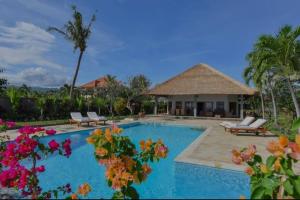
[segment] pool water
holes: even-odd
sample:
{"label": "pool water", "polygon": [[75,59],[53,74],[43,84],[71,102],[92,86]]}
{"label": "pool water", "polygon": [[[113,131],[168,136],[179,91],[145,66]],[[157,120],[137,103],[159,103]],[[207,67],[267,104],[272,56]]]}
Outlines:
{"label": "pool water", "polygon": [[[140,140],[145,140],[149,138],[153,140],[162,139],[169,149],[168,158],[160,160],[160,162],[151,164],[152,172],[143,184],[135,186],[139,193],[141,198],[239,198],[241,194],[249,198],[249,178],[241,172],[174,162],[175,157],[182,151],[200,135],[202,134],[203,130],[184,126],[167,125],[151,123],[147,124],[136,123],[129,126],[124,126],[124,131],[122,134],[130,137],[134,143],[138,146]],[[70,158],[66,158],[61,156],[50,156],[47,160],[43,160],[38,164],[44,164],[47,170],[40,175],[41,184],[44,191],[70,182],[74,192],[79,185],[86,182],[90,184],[92,188],[92,192],[87,196],[90,198],[112,198],[113,190],[108,187],[104,175],[104,167],[99,165],[94,158],[93,151],[93,146],[86,143],[85,139],[90,133],[90,131],[79,131],[70,133],[53,136],[44,137],[41,141],[46,143],[55,138],[58,142],[70,137],[72,141],[72,154]]]}

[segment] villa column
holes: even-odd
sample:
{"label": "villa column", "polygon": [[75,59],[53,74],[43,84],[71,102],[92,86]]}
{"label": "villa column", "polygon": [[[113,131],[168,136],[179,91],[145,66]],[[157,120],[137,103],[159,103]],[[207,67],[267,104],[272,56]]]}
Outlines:
{"label": "villa column", "polygon": [[244,102],[243,95],[241,95],[241,102],[240,100],[241,104],[240,117],[242,119],[244,119]]}
{"label": "villa column", "polygon": [[167,99],[167,115],[169,115],[169,99]]}
{"label": "villa column", "polygon": [[175,101],[173,99],[172,101],[171,114],[172,115],[176,114],[175,113]]}
{"label": "villa column", "polygon": [[198,116],[197,115],[197,96],[194,96],[194,110],[193,114],[194,112],[194,117]]}
{"label": "villa column", "polygon": [[155,102],[154,111],[154,115],[157,115],[157,110],[158,102],[158,98],[159,97],[155,96]]}

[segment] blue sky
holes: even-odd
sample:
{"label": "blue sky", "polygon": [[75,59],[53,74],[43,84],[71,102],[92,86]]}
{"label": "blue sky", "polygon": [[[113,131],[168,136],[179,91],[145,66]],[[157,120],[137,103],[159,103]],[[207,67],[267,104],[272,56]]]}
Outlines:
{"label": "blue sky", "polygon": [[236,0],[126,0],[81,0],[73,1],[53,0],[49,1],[27,0],[0,0],[0,66],[5,67],[5,75],[11,84],[20,84],[24,83],[33,86],[44,86],[49,87],[58,86],[71,80],[79,52],[73,52],[72,44],[56,34],[46,32],[45,29],[49,26],[61,27],[71,16],[70,4],[76,5],[87,21],[97,8],[97,19],[93,27],[93,31],[79,73],[77,85],[107,74],[116,75],[121,81],[126,81],[129,76],[140,74],[148,76],[153,84],[157,84],[177,74],[198,63],[206,63],[238,80],[243,81],[241,73],[247,64],[245,56],[251,49],[257,37],[262,34],[273,34],[284,24],[300,25],[300,0],[251,0],[246,1]]}

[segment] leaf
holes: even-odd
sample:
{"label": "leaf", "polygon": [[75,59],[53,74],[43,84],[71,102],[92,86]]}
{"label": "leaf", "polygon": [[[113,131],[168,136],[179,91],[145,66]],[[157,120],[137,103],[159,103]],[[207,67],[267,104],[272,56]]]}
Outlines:
{"label": "leaf", "polygon": [[139,195],[136,190],[135,188],[130,186],[130,188],[129,186],[126,192],[126,196],[130,197],[132,199],[139,199]]}
{"label": "leaf", "polygon": [[268,168],[271,168],[273,165],[276,159],[274,156],[269,156],[267,159],[266,164]]}
{"label": "leaf", "polygon": [[262,199],[263,195],[264,195],[265,189],[264,187],[257,187],[252,193],[251,195],[251,199]]}
{"label": "leaf", "polygon": [[293,195],[293,190],[294,190],[293,186],[289,180],[286,180],[283,184],[284,188],[287,192],[289,195]]}
{"label": "leaf", "polygon": [[295,120],[294,121],[292,125],[292,130],[294,130],[294,131],[300,128],[300,118],[298,118]]}
{"label": "leaf", "polygon": [[254,156],[254,161],[260,163],[262,162],[262,160],[261,156],[257,155]]}
{"label": "leaf", "polygon": [[112,197],[112,199],[123,199],[124,198],[122,192],[118,191],[119,192],[115,192]]}

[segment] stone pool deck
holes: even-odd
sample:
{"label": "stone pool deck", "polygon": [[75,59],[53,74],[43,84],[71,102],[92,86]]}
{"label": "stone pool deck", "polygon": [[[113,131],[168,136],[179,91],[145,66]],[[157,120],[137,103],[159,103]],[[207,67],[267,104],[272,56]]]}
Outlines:
{"label": "stone pool deck", "polygon": [[[219,126],[220,120],[190,119],[181,119],[158,117],[149,117],[138,121],[145,122],[161,122],[169,124],[178,124],[194,126],[205,129],[204,133],[202,134],[182,152],[174,159],[178,162],[182,162],[209,166],[229,169],[238,170],[243,170],[246,166],[238,166],[233,164],[231,160],[231,151],[235,148],[239,149],[247,146],[251,144],[255,144],[259,153],[265,158],[269,154],[266,150],[266,144],[272,140],[276,140],[276,136],[270,133],[268,133],[266,137],[254,135],[250,133],[246,134],[241,134],[237,136],[224,131],[223,127]],[[75,131],[92,129],[104,126],[78,127],[74,125],[65,124],[67,125],[62,125],[47,127],[45,128],[53,128],[59,132],[57,133],[62,133]],[[8,134],[12,139],[17,136],[17,131],[11,130],[4,133],[0,133],[0,135]],[[131,121],[122,120],[117,124],[132,123]]]}

